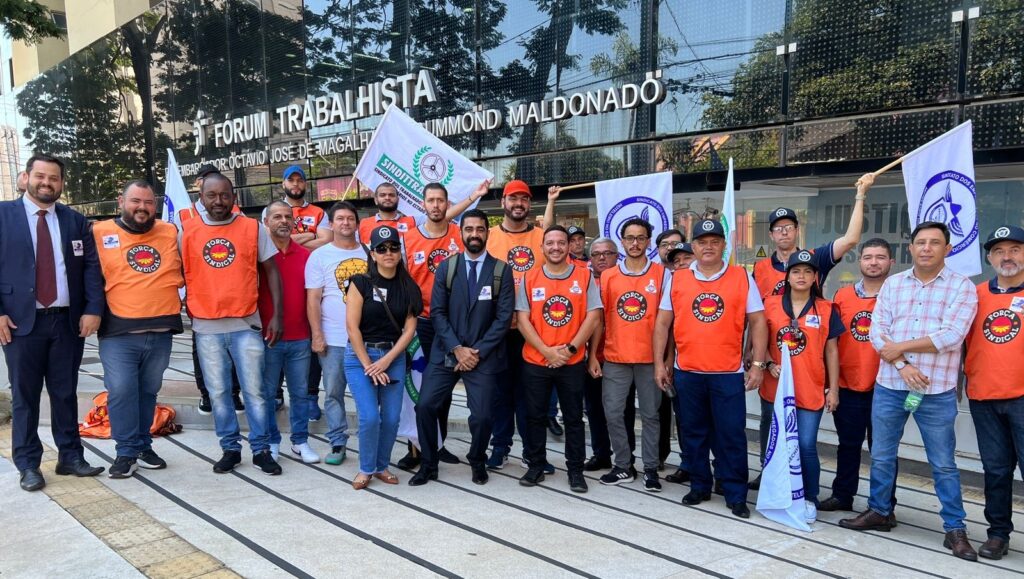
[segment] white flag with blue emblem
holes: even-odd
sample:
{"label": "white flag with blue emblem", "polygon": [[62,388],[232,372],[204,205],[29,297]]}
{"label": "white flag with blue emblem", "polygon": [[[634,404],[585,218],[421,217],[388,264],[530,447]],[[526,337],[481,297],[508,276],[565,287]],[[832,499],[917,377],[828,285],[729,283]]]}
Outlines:
{"label": "white flag with blue emblem", "polygon": [[736,265],[736,219],[734,178],[733,167],[733,160],[730,156],[727,179],[724,196],[723,207],[720,219],[726,234],[726,249],[722,259],[730,265]]}
{"label": "white flag with blue emblem", "polygon": [[658,249],[653,242],[660,233],[671,228],[672,204],[672,171],[595,182],[596,203],[601,236],[608,237],[615,241],[619,248],[620,258],[625,256],[620,233],[622,224],[632,218],[639,218],[651,224],[653,229],[648,255],[653,261],[658,261]]}
{"label": "white flag with blue emblem", "polygon": [[765,462],[761,476],[761,483],[756,504],[757,511],[770,520],[804,531],[812,531],[805,518],[805,500],[799,446],[799,438],[792,368],[789,347],[783,342],[781,360],[781,371],[776,392],[771,425],[765,455]]}
{"label": "white flag with blue emblem", "polygon": [[972,124],[969,120],[904,156],[902,166],[907,197],[910,222],[915,226],[926,221],[944,222],[950,230],[952,248],[945,262],[953,270],[969,277],[982,273],[972,145]]}
{"label": "white flag with blue emblem", "polygon": [[181,210],[191,206],[191,201],[177,165],[173,150],[168,147],[167,151],[168,157],[165,179],[164,200],[161,219],[166,222],[174,224],[181,228],[177,213]]}

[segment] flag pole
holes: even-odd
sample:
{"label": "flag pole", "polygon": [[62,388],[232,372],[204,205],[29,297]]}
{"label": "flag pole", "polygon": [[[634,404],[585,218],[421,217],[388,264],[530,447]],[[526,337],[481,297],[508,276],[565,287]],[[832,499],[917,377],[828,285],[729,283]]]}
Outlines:
{"label": "flag pole", "polygon": [[588,182],[586,183],[582,183],[566,186],[561,187],[561,191],[591,187],[596,186],[596,182]]}
{"label": "flag pole", "polygon": [[907,156],[904,155],[891,162],[880,169],[875,171],[873,174],[876,177],[903,163]]}

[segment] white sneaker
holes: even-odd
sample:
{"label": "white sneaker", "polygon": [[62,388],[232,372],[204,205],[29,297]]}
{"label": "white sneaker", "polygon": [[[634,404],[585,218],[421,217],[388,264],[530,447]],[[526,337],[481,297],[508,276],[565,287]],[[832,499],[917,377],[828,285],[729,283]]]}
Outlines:
{"label": "white sneaker", "polygon": [[280,444],[269,444],[269,448],[271,455],[276,463],[279,459],[279,452]]}
{"label": "white sneaker", "polygon": [[805,519],[806,523],[811,524],[816,522],[817,516],[817,507],[811,501],[805,501]]}
{"label": "white sneaker", "polygon": [[292,445],[291,449],[293,453],[300,456],[303,463],[309,464],[320,463],[321,457],[316,452],[312,450],[308,443],[304,443],[297,445]]}

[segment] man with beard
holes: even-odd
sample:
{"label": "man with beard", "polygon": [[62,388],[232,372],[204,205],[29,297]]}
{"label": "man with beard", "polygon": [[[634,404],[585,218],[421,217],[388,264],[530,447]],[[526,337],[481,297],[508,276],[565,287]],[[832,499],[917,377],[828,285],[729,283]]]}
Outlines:
{"label": "man with beard", "polygon": [[121,216],[115,219],[94,223],[93,234],[105,283],[107,305],[98,334],[100,358],[104,369],[103,381],[108,394],[107,405],[117,458],[109,470],[109,478],[129,478],[137,468],[163,469],[167,463],[152,450],[150,431],[164,372],[169,364],[173,334],[182,334],[181,305],[178,290],[184,285],[177,242],[177,227],[156,219],[156,199],[152,186],[142,180],[128,182],[118,200]]}
{"label": "man with beard", "polygon": [[[505,185],[501,201],[504,214],[502,222],[490,228],[487,243],[487,252],[496,259],[506,261],[512,273],[515,286],[519,287],[524,276],[535,267],[545,263],[542,251],[544,229],[554,223],[554,204],[561,192],[561,187],[550,187],[542,227],[538,228],[529,222],[532,198],[530,187],[522,180],[512,180]],[[506,341],[506,350],[509,362],[507,371],[504,375],[505,382],[499,393],[496,404],[492,442],[492,452],[487,461],[487,468],[496,470],[503,468],[508,459],[517,425],[524,444],[527,433],[522,374],[524,338],[516,326],[517,320],[514,316]],[[549,465],[548,474],[553,474],[554,468]]]}
{"label": "man with beard", "polygon": [[978,550],[979,556],[990,559],[1000,559],[1007,554],[1010,536],[1014,529],[1011,518],[1013,502],[1013,483],[1015,466],[1024,463],[1024,336],[1020,336],[1024,307],[1024,229],[1018,226],[1005,225],[995,229],[984,245],[989,263],[997,273],[994,278],[977,286],[979,309],[967,338],[967,355],[965,363],[968,395],[985,477],[985,517],[989,524],[988,538]]}
{"label": "man with beard", "polygon": [[[253,453],[253,465],[270,475],[280,474],[281,468],[270,453],[268,421],[273,417],[273,402],[263,395],[264,338],[267,345],[273,346],[281,336],[281,279],[273,257],[278,251],[266,230],[256,220],[230,212],[235,200],[230,180],[218,172],[204,178],[200,200],[207,212],[183,223],[179,242],[188,297],[187,308],[193,320],[193,331],[200,362],[210,392],[216,430],[224,454],[212,469],[217,473],[228,473],[241,462],[241,435],[230,393],[231,371],[237,368],[245,401],[245,411],[250,431],[248,440]],[[258,291],[258,271],[261,267],[265,273],[275,312],[263,329],[257,309]]]}
{"label": "man with beard", "polygon": [[291,235],[292,241],[311,251],[330,242],[333,234],[323,209],[311,204],[305,200],[307,185],[306,176],[302,168],[296,164],[284,169],[282,187],[285,193],[284,201],[290,206],[292,212],[293,224]]}
{"label": "man with beard", "polygon": [[84,348],[84,340],[98,329],[104,308],[103,280],[89,223],[84,216],[57,202],[63,190],[65,171],[63,162],[53,156],[36,154],[27,161],[26,194],[18,200],[0,202],[0,337],[10,378],[13,401],[12,453],[23,491],[37,491],[46,485],[39,468],[44,449],[38,435],[39,407],[44,381],[50,398],[51,427],[58,450],[57,475],[95,476],[103,472],[103,467],[92,467],[85,461],[78,428],[77,379]]}
{"label": "man with beard", "polygon": [[[283,201],[274,201],[265,210],[264,223],[277,250],[273,258],[281,278],[281,303],[282,334],[279,342],[266,344],[264,355],[263,394],[268,400],[275,397],[282,374],[286,377],[289,394],[289,413],[291,451],[307,464],[318,463],[321,459],[308,444],[308,429],[310,402],[308,391],[309,364],[311,355],[310,328],[306,313],[306,301],[304,272],[311,252],[293,240],[293,207]],[[264,327],[269,326],[270,320],[278,311],[273,302],[265,275],[260,275],[258,304],[261,321]],[[269,443],[272,456],[277,460],[281,437],[276,420],[272,415],[269,421]]]}
{"label": "man with beard", "polygon": [[567,231],[569,232],[569,245],[570,259],[574,264],[578,264],[586,267],[590,260],[586,254],[586,233],[584,229],[575,225],[568,227]]}
{"label": "man with beard", "polygon": [[[417,334],[424,358],[429,361],[432,355],[435,332],[430,313],[430,301],[435,279],[435,272],[439,265],[450,256],[463,250],[463,244],[458,225],[448,221],[446,214],[449,204],[447,189],[439,183],[429,183],[423,189],[423,204],[427,219],[424,223],[407,231],[404,236],[403,255],[408,272],[420,289],[423,300],[423,311],[417,319]],[[443,442],[447,435],[451,400],[450,393],[438,415],[442,446],[438,451],[440,461],[450,464],[457,464],[459,459],[443,446]],[[419,459],[410,443],[408,455],[399,461],[400,468],[409,469],[414,468]],[[484,181],[472,195],[475,200],[486,193],[490,181]]]}
{"label": "man with beard", "polygon": [[524,457],[529,468],[519,483],[524,486],[535,486],[545,479],[547,410],[553,388],[557,390],[565,422],[565,456],[570,490],[582,493],[588,490],[583,471],[585,456],[585,429],[583,421],[585,378],[586,371],[584,359],[586,346],[594,331],[600,326],[602,305],[597,283],[588,269],[568,262],[568,233],[562,226],[554,225],[546,229],[543,238],[545,264],[530,271],[519,286],[516,301],[518,324],[526,344],[521,353],[524,363],[523,376],[528,429],[524,438]]}
{"label": "man with beard", "polygon": [[431,319],[435,337],[416,410],[418,435],[423,449],[423,464],[408,484],[418,486],[437,479],[439,458],[437,434],[439,421],[443,426],[455,384],[461,378],[465,386],[470,416],[471,445],[467,457],[472,470],[472,482],[484,485],[488,479],[485,463],[487,446],[493,425],[494,401],[500,381],[499,376],[506,368],[508,362],[504,342],[514,309],[514,284],[505,264],[485,252],[488,233],[487,215],[479,210],[470,210],[462,216],[460,237],[466,251],[448,258],[437,267],[431,291]]}
{"label": "man with beard", "polygon": [[[427,220],[424,216],[416,217],[402,214],[398,209],[399,204],[397,188],[393,184],[385,182],[378,185],[374,193],[374,201],[378,209],[377,213],[361,220],[359,226],[359,235],[361,243],[368,245],[372,231],[383,225],[394,227],[402,236]],[[458,203],[447,208],[444,221],[450,221],[463,212],[481,197],[487,193],[487,186],[481,186],[471,195]],[[489,181],[484,183],[489,186]]]}
{"label": "man with beard", "polygon": [[657,247],[660,263],[669,271],[674,271],[674,266],[672,261],[668,256],[670,252],[686,241],[682,232],[676,229],[670,229],[662,232],[658,235],[655,242]]}
{"label": "man with beard", "polygon": [[855,285],[838,290],[833,298],[847,332],[840,336],[838,345],[840,364],[839,387],[839,406],[832,412],[838,439],[836,475],[832,485],[832,495],[819,504],[818,511],[853,511],[853,499],[858,490],[862,447],[866,437],[870,450],[872,443],[871,414],[874,386],[880,362],[879,355],[871,345],[869,333],[877,296],[895,261],[892,256],[890,244],[881,238],[867,240],[861,247],[859,266],[862,277]]}

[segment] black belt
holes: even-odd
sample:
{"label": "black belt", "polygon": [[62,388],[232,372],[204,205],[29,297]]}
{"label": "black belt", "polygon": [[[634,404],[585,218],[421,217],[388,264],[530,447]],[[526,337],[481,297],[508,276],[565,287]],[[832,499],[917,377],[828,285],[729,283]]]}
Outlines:
{"label": "black belt", "polygon": [[53,315],[67,313],[70,311],[70,308],[66,306],[56,307],[36,308],[36,315]]}
{"label": "black belt", "polygon": [[394,347],[394,342],[365,342],[364,345],[367,349],[371,348],[383,350],[389,350]]}

